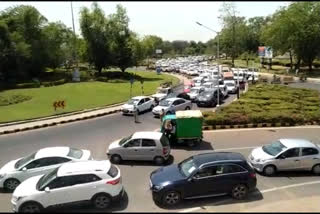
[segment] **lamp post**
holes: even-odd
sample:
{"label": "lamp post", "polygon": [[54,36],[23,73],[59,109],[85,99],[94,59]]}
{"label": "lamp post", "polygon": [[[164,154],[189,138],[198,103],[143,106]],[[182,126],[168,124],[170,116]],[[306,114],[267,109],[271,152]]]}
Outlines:
{"label": "lamp post", "polygon": [[74,38],[74,55],[76,62],[76,66],[78,70],[78,62],[76,50],[76,35],[75,31],[74,18],[73,11],[72,0],[71,3],[71,7],[72,21],[73,26]]}
{"label": "lamp post", "polygon": [[[217,61],[218,77],[218,88],[217,103],[217,107],[221,106],[220,105],[220,85],[219,87],[220,83],[219,82],[220,74],[219,61],[218,61],[220,57],[219,52],[219,44],[220,46],[219,37],[220,37],[219,32],[216,31],[198,22],[195,23],[198,24],[198,25],[203,27],[217,34],[218,39],[217,44]],[[213,73],[212,74],[213,76]]]}

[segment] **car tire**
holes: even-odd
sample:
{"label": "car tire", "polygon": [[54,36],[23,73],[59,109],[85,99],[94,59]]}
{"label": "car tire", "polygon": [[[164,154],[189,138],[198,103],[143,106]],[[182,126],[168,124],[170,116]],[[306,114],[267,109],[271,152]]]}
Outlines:
{"label": "car tire", "polygon": [[156,165],[163,165],[165,161],[166,160],[162,157],[158,156],[154,158],[154,161]]}
{"label": "car tire", "polygon": [[113,155],[112,155],[110,159],[112,163],[117,164],[121,163],[122,159],[120,155],[115,154]]}
{"label": "car tire", "polygon": [[188,106],[184,109],[186,110],[190,110],[190,107]]}
{"label": "car tire", "polygon": [[109,207],[112,202],[112,200],[111,196],[105,193],[100,193],[96,195],[95,195],[92,200],[93,206],[97,209],[105,209]]}
{"label": "car tire", "polygon": [[165,207],[169,207],[179,204],[181,201],[181,194],[179,192],[172,190],[173,191],[169,191],[165,192],[163,196],[161,201],[162,205],[167,206]]}
{"label": "car tire", "polygon": [[247,197],[248,193],[248,189],[246,185],[242,184],[239,184],[235,186],[232,189],[232,190],[231,194],[234,199],[241,200]]}
{"label": "car tire", "polygon": [[20,183],[20,181],[14,178],[11,178],[7,179],[4,183],[4,189],[8,190],[9,191],[13,192]]}
{"label": "car tire", "polygon": [[312,167],[312,172],[317,175],[320,175],[320,164],[318,164]]}
{"label": "car tire", "polygon": [[43,207],[39,203],[35,202],[27,202],[23,204],[22,204],[19,209],[19,212],[24,213],[40,213],[42,211]]}
{"label": "car tire", "polygon": [[263,170],[263,174],[267,176],[273,176],[276,172],[276,167],[272,165],[268,165],[264,167]]}

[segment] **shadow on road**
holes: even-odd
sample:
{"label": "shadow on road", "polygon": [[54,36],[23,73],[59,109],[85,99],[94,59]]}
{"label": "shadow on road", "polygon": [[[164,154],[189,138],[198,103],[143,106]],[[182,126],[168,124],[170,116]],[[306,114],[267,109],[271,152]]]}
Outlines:
{"label": "shadow on road", "polygon": [[0,188],[0,193],[13,193],[3,188]]}
{"label": "shadow on road", "polygon": [[171,207],[163,207],[162,205],[156,204],[158,206],[164,209],[170,210],[187,209],[192,208],[199,207],[203,210],[201,211],[206,211],[207,208],[219,206],[224,205],[228,205],[245,203],[249,203],[262,200],[263,196],[261,192],[257,189],[253,192],[249,193],[248,197],[246,199],[242,200],[237,200],[228,195],[224,196],[214,197],[195,199],[189,200],[183,200],[179,205]]}
{"label": "shadow on road", "polygon": [[[272,177],[278,178],[276,177],[288,177],[290,180],[291,176],[292,178],[297,177],[319,177],[319,176],[315,174],[310,171],[290,171],[286,172],[282,171],[284,172],[278,172],[274,175],[269,177],[273,178]],[[264,176],[262,173],[258,172],[258,174]]]}
{"label": "shadow on road", "polygon": [[94,208],[92,204],[89,202],[85,202],[77,204],[71,205],[66,205],[58,207],[45,209],[44,211],[46,212],[61,213],[107,213],[121,211],[125,210],[128,206],[129,200],[127,193],[125,191],[123,198],[122,198],[118,201],[112,203],[109,208],[105,209],[98,209]]}
{"label": "shadow on road", "polygon": [[173,144],[171,145],[171,149],[179,150],[194,151],[211,150],[213,150],[213,148],[210,142],[204,141],[201,142],[201,143],[193,147],[189,147],[186,143],[177,144]]}
{"label": "shadow on road", "polygon": [[[151,161],[134,161],[128,160],[124,160],[119,164],[117,165],[122,165],[139,166],[157,166],[155,162]],[[174,158],[171,154],[168,159],[162,166],[165,166],[170,165],[174,162]]]}

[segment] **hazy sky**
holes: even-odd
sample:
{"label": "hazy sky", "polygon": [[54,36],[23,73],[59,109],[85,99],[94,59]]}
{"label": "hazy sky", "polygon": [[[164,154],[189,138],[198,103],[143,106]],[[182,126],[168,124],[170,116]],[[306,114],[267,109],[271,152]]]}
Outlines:
{"label": "hazy sky", "polygon": [[[109,1],[107,2],[97,2],[107,15],[115,12],[117,4],[121,4],[127,9],[127,13],[130,19],[129,25],[130,29],[136,32],[141,36],[148,35],[156,35],[161,37],[165,40],[192,40],[205,42],[215,36],[214,33],[194,23],[197,21],[217,31],[221,30],[221,24],[218,18],[222,2],[209,2],[205,1],[201,2],[197,1],[191,2],[166,2],[156,1],[144,2],[140,1],[130,2],[124,2]],[[0,10],[6,9],[8,7],[21,4],[34,6],[43,15],[50,21],[61,21],[69,27],[72,27],[71,2],[57,2],[53,1],[39,2],[29,2],[17,1],[5,2],[1,1]],[[271,14],[277,10],[280,6],[287,6],[289,2],[274,2],[235,2],[235,4],[240,16],[250,17],[259,16],[266,16]],[[90,7],[93,2],[83,2],[79,1],[72,3],[73,7],[75,22],[76,33],[80,34],[79,21],[79,12],[81,7]]]}

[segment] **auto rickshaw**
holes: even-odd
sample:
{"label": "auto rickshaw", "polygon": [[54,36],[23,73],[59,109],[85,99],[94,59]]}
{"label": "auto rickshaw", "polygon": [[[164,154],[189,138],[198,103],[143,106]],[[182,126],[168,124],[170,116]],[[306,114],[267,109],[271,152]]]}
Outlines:
{"label": "auto rickshaw", "polygon": [[165,134],[168,138],[171,144],[181,144],[185,143],[190,146],[194,146],[198,144],[202,141],[203,136],[202,129],[203,118],[202,114],[200,110],[188,110],[186,111],[177,111],[176,114],[165,115],[162,120],[161,127],[161,132]]}

